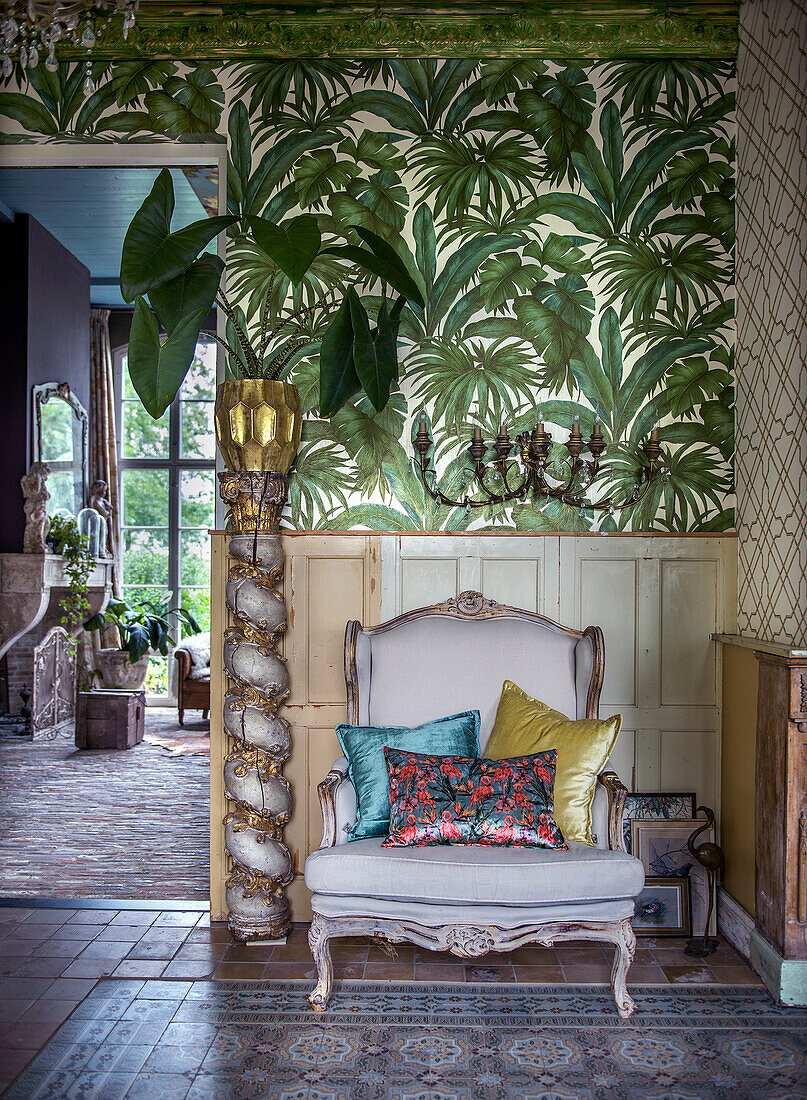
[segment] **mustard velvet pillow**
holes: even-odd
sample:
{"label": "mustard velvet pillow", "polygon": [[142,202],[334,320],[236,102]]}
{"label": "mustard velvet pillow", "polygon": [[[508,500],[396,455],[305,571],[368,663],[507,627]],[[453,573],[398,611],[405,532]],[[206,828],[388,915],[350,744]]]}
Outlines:
{"label": "mustard velvet pillow", "polygon": [[554,793],[554,814],[565,839],[592,844],[591,825],[591,808],[597,779],[612,751],[621,726],[622,716],[618,715],[602,720],[591,719],[573,720],[534,699],[509,680],[504,683],[492,732],[485,750],[488,759],[499,760],[557,749],[558,753]]}

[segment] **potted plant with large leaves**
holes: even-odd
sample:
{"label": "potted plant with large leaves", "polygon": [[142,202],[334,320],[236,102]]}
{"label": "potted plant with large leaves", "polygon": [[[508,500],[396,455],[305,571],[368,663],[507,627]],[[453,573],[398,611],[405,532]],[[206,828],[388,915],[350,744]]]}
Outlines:
{"label": "potted plant with large leaves", "polygon": [[[397,342],[401,312],[409,299],[423,306],[423,292],[413,257],[400,239],[390,243],[363,227],[350,227],[349,238],[323,243],[316,215],[303,214],[277,225],[261,217],[226,215],[204,219],[171,232],[174,197],[171,173],[164,169],[128,228],[122,254],[121,289],[124,299],[135,304],[127,359],[132,383],[149,414],[158,419],[175,397],[191,363],[204,320],[215,302],[227,318],[225,338],[212,334],[227,351],[227,380],[218,387],[216,405],[216,436],[226,467],[231,470],[272,470],[287,473],[296,453],[302,426],[297,388],[280,377],[307,345],[320,344],[320,415],[329,417],[362,389],[378,412],[385,407],[398,373]],[[238,224],[294,287],[299,285],[317,257],[332,257],[344,264],[344,274],[321,297],[327,307],[328,321],[319,339],[303,332],[303,320],[312,307],[303,306],[274,325],[270,316],[271,282],[261,310],[257,332],[251,333],[243,309],[230,301],[220,285],[225,265],[220,258],[204,251],[219,233]],[[380,280],[383,291],[372,321],[356,287]],[[397,295],[389,306],[387,288]]]}
{"label": "potted plant with large leaves", "polygon": [[121,644],[119,648],[101,648],[95,652],[94,657],[102,687],[126,690],[141,690],[145,684],[151,653],[158,653],[167,657],[169,645],[175,645],[171,635],[172,617],[189,634],[199,634],[201,628],[192,613],[183,607],[167,608],[169,596],[160,603],[145,601],[131,604],[124,600],[111,599],[105,610],[96,614],[84,624],[85,630],[103,632],[110,627],[116,627]]}

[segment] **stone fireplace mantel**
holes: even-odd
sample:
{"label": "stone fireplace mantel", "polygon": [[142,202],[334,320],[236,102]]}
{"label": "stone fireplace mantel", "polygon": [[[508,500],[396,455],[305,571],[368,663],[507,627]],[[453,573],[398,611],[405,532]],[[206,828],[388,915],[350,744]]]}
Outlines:
{"label": "stone fireplace mantel", "polygon": [[[48,554],[2,553],[0,557],[0,659],[19,638],[37,627],[44,632],[61,621],[60,601],[68,590],[64,557]],[[88,582],[89,616],[105,608],[111,595],[112,575],[112,559],[98,559],[91,573]]]}

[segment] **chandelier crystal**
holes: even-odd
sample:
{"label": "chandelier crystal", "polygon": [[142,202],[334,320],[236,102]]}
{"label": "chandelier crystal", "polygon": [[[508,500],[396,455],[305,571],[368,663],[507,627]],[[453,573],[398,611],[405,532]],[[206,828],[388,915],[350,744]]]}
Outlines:
{"label": "chandelier crystal", "polygon": [[[38,2],[34,0],[11,0],[0,4],[0,71],[5,79],[11,76],[15,62],[30,70],[36,67],[42,58],[49,72],[59,68],[55,50],[58,43],[63,42],[86,49],[89,53],[95,45],[102,26],[109,25],[115,15],[122,15],[122,32],[125,40],[134,24],[140,0],[78,0],[74,2]],[[85,94],[90,94],[94,88],[88,57],[84,88]]]}

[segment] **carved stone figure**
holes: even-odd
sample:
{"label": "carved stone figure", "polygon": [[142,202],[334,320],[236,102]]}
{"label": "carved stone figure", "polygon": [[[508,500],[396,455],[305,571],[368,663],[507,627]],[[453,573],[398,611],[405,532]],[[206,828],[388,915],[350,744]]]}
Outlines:
{"label": "carved stone figure", "polygon": [[36,462],[31,465],[28,473],[21,478],[21,485],[24,497],[24,509],[26,520],[23,542],[23,552],[27,554],[44,554],[46,550],[46,540],[50,525],[47,512],[47,502],[51,496],[47,489],[47,481],[51,468],[45,463]]}
{"label": "carved stone figure", "polygon": [[106,481],[100,479],[93,482],[90,491],[88,507],[94,509],[109,522],[112,514],[112,506],[108,496],[108,485]]}

